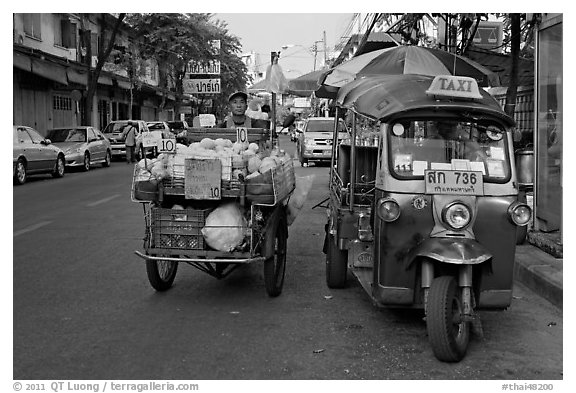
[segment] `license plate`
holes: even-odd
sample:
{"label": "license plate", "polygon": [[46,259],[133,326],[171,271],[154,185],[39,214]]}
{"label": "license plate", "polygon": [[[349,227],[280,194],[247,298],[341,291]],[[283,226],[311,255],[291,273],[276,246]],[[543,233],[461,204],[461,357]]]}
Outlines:
{"label": "license plate", "polygon": [[464,171],[438,170],[425,170],[425,188],[426,194],[462,195],[484,195],[483,181],[482,172]]}

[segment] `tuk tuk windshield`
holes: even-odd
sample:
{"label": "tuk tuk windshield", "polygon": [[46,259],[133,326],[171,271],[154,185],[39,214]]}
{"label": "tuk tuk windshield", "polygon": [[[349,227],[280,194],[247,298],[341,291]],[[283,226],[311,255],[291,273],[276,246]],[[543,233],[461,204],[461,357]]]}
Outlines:
{"label": "tuk tuk windshield", "polygon": [[422,120],[400,121],[390,125],[388,134],[390,139],[389,147],[390,167],[393,174],[400,178],[410,178],[423,177],[425,170],[464,170],[482,172],[485,181],[500,182],[507,181],[511,173],[507,144],[506,132],[501,126],[493,123],[437,119],[438,120]]}

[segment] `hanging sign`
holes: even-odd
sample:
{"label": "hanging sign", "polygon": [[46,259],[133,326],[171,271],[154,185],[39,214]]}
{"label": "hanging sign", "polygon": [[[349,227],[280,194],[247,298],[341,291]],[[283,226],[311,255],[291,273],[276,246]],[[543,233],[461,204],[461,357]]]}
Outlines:
{"label": "hanging sign", "polygon": [[186,68],[186,74],[193,75],[205,74],[209,74],[220,75],[220,60],[215,60],[205,64],[192,61],[189,62]]}
{"label": "hanging sign", "polygon": [[183,87],[184,93],[189,94],[220,94],[221,90],[220,79],[219,78],[215,79],[183,79]]}
{"label": "hanging sign", "polygon": [[185,199],[196,199],[221,200],[221,187],[222,165],[220,159],[201,159],[185,158],[184,185]]}

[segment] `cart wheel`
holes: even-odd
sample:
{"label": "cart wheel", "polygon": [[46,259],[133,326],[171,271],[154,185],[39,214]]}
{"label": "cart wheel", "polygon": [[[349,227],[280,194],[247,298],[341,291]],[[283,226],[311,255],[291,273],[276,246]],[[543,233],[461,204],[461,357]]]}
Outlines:
{"label": "cart wheel", "polygon": [[146,260],[146,268],[149,281],[152,287],[158,291],[165,291],[169,289],[172,285],[175,278],[178,266],[178,262],[168,261],[158,261]]}
{"label": "cart wheel", "polygon": [[450,276],[442,276],[434,279],[429,292],[427,304],[427,313],[426,318],[428,335],[434,353],[438,360],[449,362],[458,362],[463,358],[466,352],[470,336],[470,323],[462,320],[462,305],[458,289],[454,278]]}
{"label": "cart wheel", "polygon": [[330,235],[328,238],[326,261],[326,283],[329,288],[345,288],[347,277],[347,268],[348,250],[340,250],[335,243],[334,236]]}
{"label": "cart wheel", "polygon": [[270,251],[267,255],[272,255],[264,261],[264,275],[266,291],[270,297],[276,297],[281,294],[285,275],[286,262],[287,242],[288,231],[284,208],[281,209],[276,217],[274,225],[266,232],[265,249]]}

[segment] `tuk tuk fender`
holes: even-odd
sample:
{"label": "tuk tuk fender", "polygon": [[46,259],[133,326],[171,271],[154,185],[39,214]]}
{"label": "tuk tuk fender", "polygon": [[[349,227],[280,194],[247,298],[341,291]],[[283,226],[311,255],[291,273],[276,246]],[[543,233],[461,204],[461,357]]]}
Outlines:
{"label": "tuk tuk fender", "polygon": [[464,265],[473,265],[482,263],[492,258],[492,254],[488,250],[475,240],[462,238],[429,238],[421,243],[407,255],[406,267],[409,268],[412,263],[419,257],[427,257],[445,263]]}

